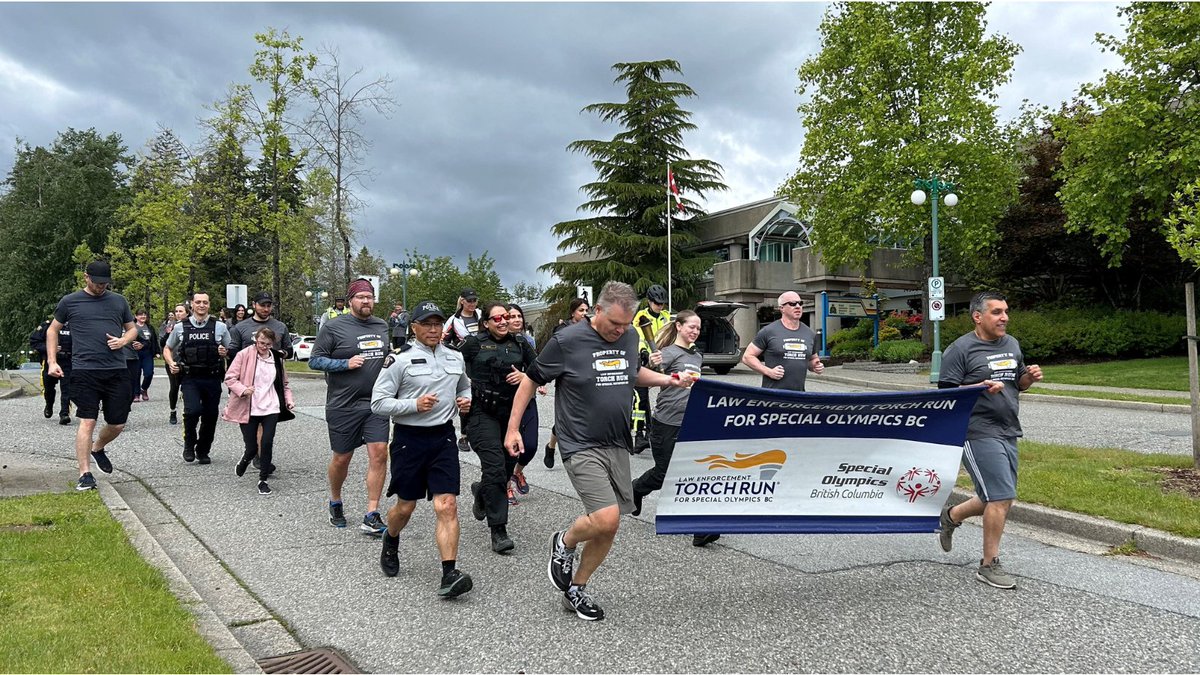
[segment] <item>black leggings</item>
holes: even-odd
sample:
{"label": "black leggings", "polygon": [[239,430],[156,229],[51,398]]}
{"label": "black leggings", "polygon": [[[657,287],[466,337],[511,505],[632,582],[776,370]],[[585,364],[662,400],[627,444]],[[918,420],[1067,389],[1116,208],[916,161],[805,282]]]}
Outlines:
{"label": "black leggings", "polygon": [[666,472],[671,460],[678,435],[681,427],[667,424],[657,421],[650,428],[650,445],[655,464],[639,477],[633,481],[633,489],[636,494],[647,495],[662,488]]}
{"label": "black leggings", "polygon": [[[270,415],[260,416],[250,416],[248,422],[240,424],[245,446],[243,461],[249,461],[257,454],[260,458],[260,480],[265,481],[269,475],[272,464],[273,443],[279,416],[278,412]],[[261,447],[258,441],[257,435],[260,425],[262,429]]]}
{"label": "black leggings", "polygon": [[173,373],[171,372],[169,367],[166,368],[169,382],[169,406],[172,411],[176,410],[180,389],[180,379],[179,374]]}

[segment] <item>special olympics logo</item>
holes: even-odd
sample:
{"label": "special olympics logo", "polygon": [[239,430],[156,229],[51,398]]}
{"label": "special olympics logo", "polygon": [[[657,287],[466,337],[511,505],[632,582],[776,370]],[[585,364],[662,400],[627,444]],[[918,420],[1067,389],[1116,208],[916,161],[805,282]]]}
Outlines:
{"label": "special olympics logo", "polygon": [[910,503],[915,502],[918,498],[931,496],[937,493],[941,486],[941,481],[935,470],[913,467],[900,477],[895,488],[899,494],[907,498]]}

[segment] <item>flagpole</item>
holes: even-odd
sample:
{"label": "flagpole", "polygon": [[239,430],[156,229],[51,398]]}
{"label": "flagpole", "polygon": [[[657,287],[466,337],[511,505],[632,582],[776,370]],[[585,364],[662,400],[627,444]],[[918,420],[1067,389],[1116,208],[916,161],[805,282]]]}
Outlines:
{"label": "flagpole", "polygon": [[668,161],[667,166],[666,204],[667,220],[668,254],[667,269],[668,311],[669,317],[673,312],[672,273],[672,256],[671,243],[672,235],[671,198],[672,194],[671,189],[671,175],[670,164]]}

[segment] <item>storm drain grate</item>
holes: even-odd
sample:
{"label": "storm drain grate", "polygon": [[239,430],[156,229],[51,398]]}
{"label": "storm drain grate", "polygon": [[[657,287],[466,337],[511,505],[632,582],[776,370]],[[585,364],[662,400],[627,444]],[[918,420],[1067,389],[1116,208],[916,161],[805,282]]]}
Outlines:
{"label": "storm drain grate", "polygon": [[261,659],[258,663],[264,673],[296,673],[303,674],[314,673],[325,674],[348,673],[362,673],[344,657],[332,649],[326,648],[319,648],[295,652]]}

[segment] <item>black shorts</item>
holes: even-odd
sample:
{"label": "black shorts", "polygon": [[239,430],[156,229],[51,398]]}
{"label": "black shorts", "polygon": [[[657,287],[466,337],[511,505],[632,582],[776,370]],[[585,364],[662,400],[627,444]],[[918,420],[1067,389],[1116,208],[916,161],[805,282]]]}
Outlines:
{"label": "black shorts", "polygon": [[458,458],[457,441],[452,424],[448,422],[434,427],[419,427],[404,425],[395,425],[393,439],[390,446],[391,476],[387,491],[387,496],[397,495],[400,500],[415,501],[425,498],[429,499],[438,494],[449,494],[458,495],[460,491],[460,468]]}
{"label": "black shorts", "polygon": [[334,410],[326,409],[326,420],[331,448],[335,454],[345,454],[354,452],[360,446],[371,443],[387,443],[389,430],[389,418],[373,414],[369,408],[346,410],[342,409]]}
{"label": "black shorts", "polygon": [[70,388],[70,397],[76,408],[76,418],[96,420],[102,406],[104,413],[104,419],[107,424],[116,425],[125,424],[130,412],[132,400],[132,391],[129,372],[126,368],[99,370],[73,370]]}

